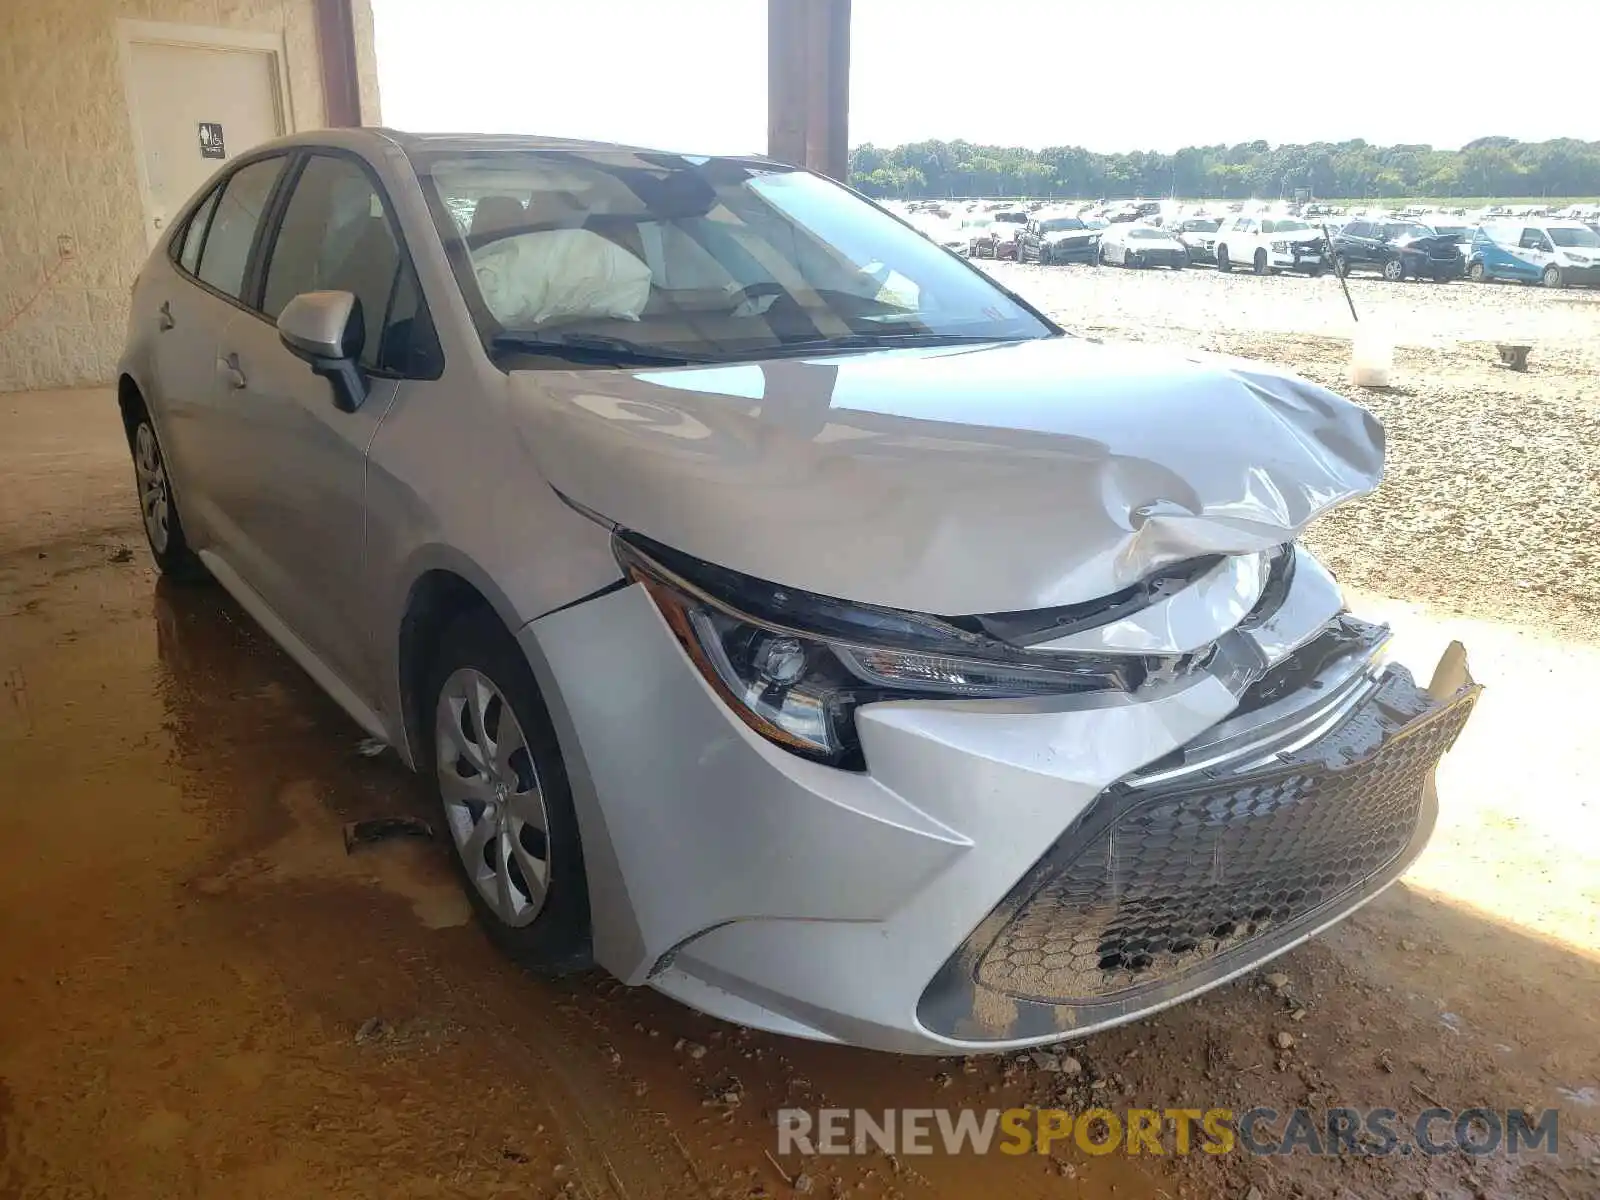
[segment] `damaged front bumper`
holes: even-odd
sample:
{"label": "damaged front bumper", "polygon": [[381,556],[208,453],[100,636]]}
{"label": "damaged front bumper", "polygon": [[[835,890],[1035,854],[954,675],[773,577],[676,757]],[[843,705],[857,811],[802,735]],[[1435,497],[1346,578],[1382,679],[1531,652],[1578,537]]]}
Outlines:
{"label": "damaged front bumper", "polygon": [[1478,694],[1457,647],[1446,658],[1445,683],[1424,691],[1403,667],[1378,671],[1341,663],[1310,681],[1321,694],[1314,702],[1279,714],[1246,712],[1183,750],[1108,787],[951,958],[920,999],[918,1017],[931,1032],[965,1041],[1010,1043],[1079,1034],[1155,1011],[1225,981],[1298,944],[1374,897],[1402,874],[1426,844],[1436,817],[1433,770],[1464,725]]}
{"label": "damaged front bumper", "polygon": [[[552,705],[582,831],[597,961],[626,983],[650,985],[714,1016],[778,1032],[905,1052],[944,1054],[1005,1049],[1075,1036],[1154,1011],[1213,986],[1287,949],[1376,895],[1418,854],[1433,824],[1432,773],[1478,694],[1459,661],[1424,691],[1383,657],[1387,631],[1346,616],[1337,583],[1299,548],[1265,582],[1256,604],[1211,641],[1201,669],[1127,693],[988,700],[934,699],[868,703],[855,712],[865,769],[839,770],[780,749],[738,719],[690,661],[645,589],[637,583],[533,622],[518,635]],[[1155,633],[1180,648],[1199,636],[1185,596],[1239,594],[1224,570],[1200,577],[1169,600],[1050,645],[1136,651]]]}

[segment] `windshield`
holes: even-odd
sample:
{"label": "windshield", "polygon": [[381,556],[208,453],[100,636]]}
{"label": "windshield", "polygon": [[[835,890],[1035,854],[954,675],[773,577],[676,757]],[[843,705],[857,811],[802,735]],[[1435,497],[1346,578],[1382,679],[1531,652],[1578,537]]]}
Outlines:
{"label": "windshield", "polygon": [[1050,336],[1057,331],[977,272],[884,212],[823,177],[764,163],[629,151],[563,152],[493,150],[417,157],[414,162],[461,289],[485,343],[501,349],[578,347],[620,359],[632,351],[699,361],[763,357],[793,347],[805,350]]}
{"label": "windshield", "polygon": [[1600,248],[1600,235],[1587,228],[1577,227],[1550,227],[1547,232],[1556,246],[1567,247]]}
{"label": "windshield", "polygon": [[1012,212],[1002,212],[994,214],[994,221],[1002,223],[1021,224],[1025,224],[1028,220],[1026,213]]}
{"label": "windshield", "polygon": [[1279,219],[1275,220],[1265,220],[1262,224],[1262,233],[1286,233],[1310,231],[1313,227],[1305,221],[1294,219]]}
{"label": "windshield", "polygon": [[1383,227],[1384,236],[1391,240],[1398,240],[1428,237],[1434,236],[1434,231],[1426,225],[1411,223],[1409,224],[1390,224]]}
{"label": "windshield", "polygon": [[1086,228],[1083,222],[1075,217],[1046,219],[1038,224],[1041,232],[1053,232],[1071,230],[1082,230]]}
{"label": "windshield", "polygon": [[1471,230],[1464,226],[1438,225],[1434,227],[1436,234],[1447,237],[1455,241],[1470,240],[1472,235]]}
{"label": "windshield", "polygon": [[1170,236],[1162,231],[1150,228],[1135,228],[1128,232],[1127,237],[1132,240],[1169,240]]}
{"label": "windshield", "polygon": [[1183,222],[1181,232],[1195,232],[1202,233],[1219,231],[1221,222],[1219,220],[1201,219],[1190,219]]}

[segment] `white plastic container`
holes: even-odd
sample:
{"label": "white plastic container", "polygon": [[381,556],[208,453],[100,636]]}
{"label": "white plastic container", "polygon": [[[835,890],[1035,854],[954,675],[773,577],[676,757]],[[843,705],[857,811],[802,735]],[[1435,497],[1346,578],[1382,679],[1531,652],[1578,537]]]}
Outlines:
{"label": "white plastic container", "polygon": [[1391,384],[1394,350],[1393,339],[1371,323],[1358,323],[1353,338],[1349,377],[1351,385],[1372,388],[1388,388]]}

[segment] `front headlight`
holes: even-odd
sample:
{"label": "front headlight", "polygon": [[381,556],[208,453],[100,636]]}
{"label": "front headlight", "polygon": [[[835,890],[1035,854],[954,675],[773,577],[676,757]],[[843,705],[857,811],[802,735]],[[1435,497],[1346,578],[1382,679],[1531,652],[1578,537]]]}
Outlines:
{"label": "front headlight", "polygon": [[1587,265],[1591,260],[1588,256],[1569,252],[1566,257],[1572,262],[1578,264],[1583,264]]}
{"label": "front headlight", "polygon": [[1288,243],[1284,241],[1275,241],[1270,244],[1271,251],[1275,253],[1288,253]]}
{"label": "front headlight", "polygon": [[762,736],[794,752],[840,767],[861,766],[853,711],[863,703],[893,699],[958,698],[1010,698],[1130,689],[1147,677],[1148,661],[1133,655],[1106,661],[1081,655],[1025,651],[938,618],[811,595],[702,563],[631,535],[614,535],[613,548],[625,575],[644,586],[695,667],[735,715]]}

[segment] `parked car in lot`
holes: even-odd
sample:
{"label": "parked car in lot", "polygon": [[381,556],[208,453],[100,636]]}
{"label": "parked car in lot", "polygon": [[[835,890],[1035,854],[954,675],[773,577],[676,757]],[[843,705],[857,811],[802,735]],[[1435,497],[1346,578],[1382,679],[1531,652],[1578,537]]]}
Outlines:
{"label": "parked car in lot", "polygon": [[1480,228],[1472,244],[1468,273],[1475,282],[1500,279],[1542,283],[1546,286],[1600,285],[1600,233],[1581,222],[1550,219],[1536,219],[1529,221],[1487,223]]}
{"label": "parked car in lot", "polygon": [[992,221],[970,240],[969,255],[974,258],[1013,259],[1017,257],[1017,241],[1030,218],[1025,210],[1002,210],[989,214]]}
{"label": "parked car in lot", "polygon": [[970,238],[968,232],[957,222],[931,214],[915,213],[908,222],[932,242],[953,253],[964,256],[970,252]]}
{"label": "parked car in lot", "polygon": [[1180,269],[1188,265],[1188,251],[1173,233],[1149,225],[1116,223],[1103,230],[1099,241],[1098,260],[1102,263],[1130,268],[1165,267]]}
{"label": "parked car in lot", "polygon": [[1454,238],[1437,234],[1432,227],[1417,222],[1397,221],[1382,222],[1362,219],[1351,222],[1334,237],[1335,267],[1342,275],[1358,271],[1374,271],[1393,282],[1409,278],[1427,278],[1442,282],[1463,277],[1465,265]]}
{"label": "parked car in lot", "polygon": [[1136,223],[1150,222],[1159,216],[1163,203],[1157,200],[1131,200],[1109,204],[1106,208],[1105,215],[1109,224]]}
{"label": "parked car in lot", "polygon": [[1436,815],[1432,776],[1478,694],[1454,651],[1425,688],[1387,657],[1388,631],[1347,613],[1339,585],[1297,537],[1326,511],[1375,488],[1383,472],[1383,431],[1367,410],[1273,365],[1076,337],[885,212],[825,178],[763,159],[691,156],[571,141],[347,129],[295,135],[239,154],[177,213],[136,279],[117,387],[150,551],[165,574],[220,583],[351,717],[432,785],[443,843],[488,936],[528,967],[554,974],[593,964],[726,1020],[794,1035],[939,1056],[1004,1050],[1085,1035],[1222,984],[1344,917],[1394,881],[1423,849]]}
{"label": "parked car in lot", "polygon": [[1189,263],[1214,263],[1217,235],[1222,223],[1220,218],[1191,217],[1182,219],[1172,231],[1186,247]]}
{"label": "parked car in lot", "polygon": [[1101,231],[1078,217],[1061,215],[1035,218],[1024,227],[1017,240],[1017,257],[1020,262],[1034,261],[1044,264],[1077,262],[1090,263],[1095,261]]}
{"label": "parked car in lot", "polygon": [[1250,266],[1259,276],[1286,270],[1317,276],[1329,265],[1325,240],[1320,230],[1302,219],[1258,214],[1240,214],[1224,221],[1216,234],[1213,251],[1218,270],[1226,274],[1236,265]]}
{"label": "parked car in lot", "polygon": [[1426,222],[1438,236],[1447,238],[1455,244],[1465,264],[1470,258],[1472,246],[1477,230],[1473,225],[1434,222]]}

